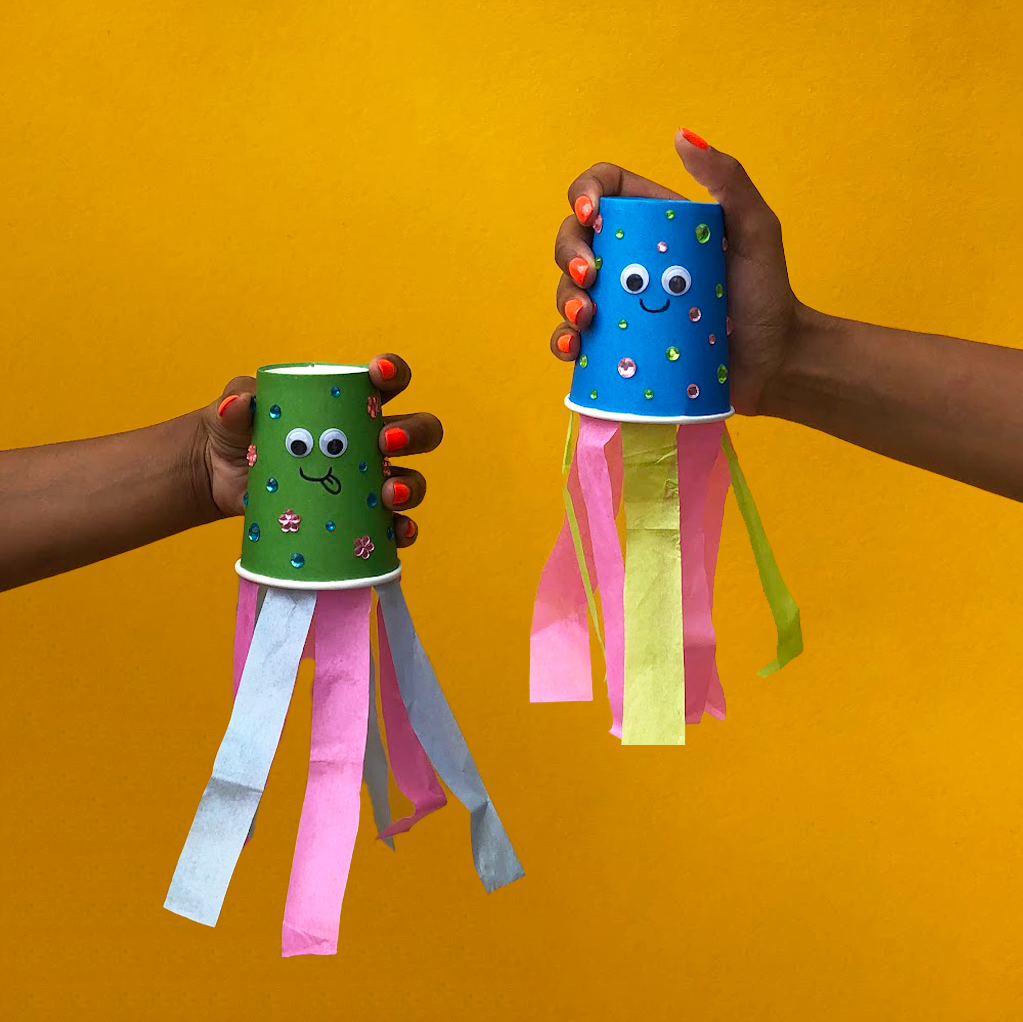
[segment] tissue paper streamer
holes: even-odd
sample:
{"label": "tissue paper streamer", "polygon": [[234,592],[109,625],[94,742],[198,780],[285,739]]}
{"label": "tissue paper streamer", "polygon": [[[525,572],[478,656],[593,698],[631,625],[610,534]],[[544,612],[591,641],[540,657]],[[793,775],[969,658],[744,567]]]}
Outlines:
{"label": "tissue paper streamer", "polygon": [[369,701],[367,727],[367,739],[364,769],[364,777],[371,802],[376,829],[388,847],[394,849],[393,839],[389,836],[383,836],[381,832],[388,831],[391,825],[388,784],[389,769],[378,723],[375,694],[376,686],[376,672],[371,650],[369,656]]}
{"label": "tissue paper streamer", "polygon": [[[722,528],[725,502],[730,485],[730,471],[724,449],[719,447],[708,487],[708,498],[704,513],[705,563],[710,610],[712,613],[716,569]],[[726,711],[725,698],[716,664],[716,641],[715,637],[715,658],[712,664],[712,672],[708,688],[706,711],[719,720],[724,720]]]}
{"label": "tissue paper streamer", "polygon": [[315,592],[271,589],[266,595],[254,632],[228,727],[214,763],[212,775],[202,797],[171,882],[165,905],[170,911],[210,926],[215,925],[233,872],[260,799],[281,734],[316,599]]}
{"label": "tissue paper streamer", "polygon": [[576,453],[582,494],[591,536],[596,579],[600,594],[603,618],[608,697],[612,715],[611,733],[617,737],[622,735],[625,663],[624,581],[625,574],[623,557],[615,519],[616,504],[609,464],[615,461],[616,449],[607,450],[619,431],[619,423],[581,415]]}
{"label": "tissue paper streamer", "polygon": [[757,673],[763,678],[778,670],[803,651],[803,645],[799,610],[782,578],[759,516],[727,431],[721,440],[728,459],[732,484],[740,511],[747,528],[765,595],[768,600],[777,628],[777,657]]}
{"label": "tissue paper streamer", "polygon": [[[701,720],[716,679],[716,638],[712,618],[712,594],[713,577],[707,566],[709,548],[705,531],[708,518],[718,521],[717,534],[720,534],[720,509],[716,515],[711,513],[712,502],[711,485],[715,465],[723,455],[721,450],[722,422],[690,425],[676,432],[677,481],[680,500],[679,534],[682,565],[682,611],[684,623],[684,659],[686,724],[695,724]],[[724,495],[722,491],[719,502],[723,505]],[[713,552],[715,560],[717,548],[715,542]]]}
{"label": "tissue paper streamer", "polygon": [[449,708],[430,662],[414,629],[399,583],[390,582],[377,589],[401,695],[411,725],[444,782],[470,813],[470,831],[475,869],[486,890],[493,891],[523,876],[524,872],[481,779],[470,752]]}
{"label": "tissue paper streamer", "polygon": [[625,675],[623,744],[640,745],[685,744],[685,679],[683,647],[683,608],[679,535],[679,486],[676,459],[676,426],[622,423],[627,560],[624,593],[625,649]]}
{"label": "tissue paper streamer", "polygon": [[283,955],[336,953],[342,904],[358,829],[369,702],[369,617],[371,590],[361,589],[320,591],[316,597],[318,622],[314,646],[315,673],[312,691],[312,721],[308,778],[296,843],[284,917],[282,940]]}
{"label": "tissue paper streamer", "polygon": [[399,789],[413,805],[413,813],[393,824],[378,835],[389,840],[393,835],[406,832],[423,817],[446,805],[447,800],[436,774],[409,721],[398,685],[381,606],[377,604],[378,639],[380,652],[380,679],[381,701],[392,771]]}
{"label": "tissue paper streamer", "polygon": [[[585,561],[585,548],[589,546],[589,528],[584,513],[581,523],[575,509],[573,495],[579,490],[578,469],[569,457],[574,416],[570,416],[563,469],[566,516],[553,551],[541,575],[534,608],[530,642],[530,697],[533,702],[566,701],[588,701],[592,699],[592,686],[587,607],[596,626],[597,616],[595,600]],[[587,533],[584,547],[583,528]]]}
{"label": "tissue paper streamer", "polygon": [[[572,421],[563,465],[566,514],[559,537],[541,577],[531,635],[531,700],[537,702],[585,698],[589,679],[585,677],[583,622],[587,604],[596,629],[593,593],[600,595],[612,730],[626,744],[684,744],[684,724],[699,722],[705,712],[718,719],[725,717],[725,700],[716,664],[716,637],[713,622],[714,583],[726,495],[731,484],[750,537],[764,589],[778,628],[778,657],[759,672],[762,677],[784,665],[802,650],[799,612],[781,577],[722,420],[678,424],[623,422],[581,414],[575,450],[571,449]],[[619,501],[624,493],[625,553],[623,557],[615,519]],[[570,540],[575,552],[574,564],[567,554]]]}

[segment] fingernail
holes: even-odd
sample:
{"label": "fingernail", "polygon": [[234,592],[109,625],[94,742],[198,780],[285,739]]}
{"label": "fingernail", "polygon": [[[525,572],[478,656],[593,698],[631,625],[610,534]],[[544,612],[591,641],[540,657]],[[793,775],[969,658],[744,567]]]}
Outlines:
{"label": "fingernail", "polygon": [[572,343],[573,335],[568,333],[566,333],[558,337],[556,344],[559,351],[566,354],[570,352]]}
{"label": "fingernail", "polygon": [[383,358],[378,358],[377,363],[381,376],[385,381],[392,379],[396,373],[396,366],[389,359]]}
{"label": "fingernail", "polygon": [[583,286],[589,267],[589,263],[584,257],[576,256],[569,261],[568,268],[571,276],[579,286]]}
{"label": "fingernail", "polygon": [[409,498],[411,494],[410,488],[405,483],[398,481],[394,481],[392,488],[392,499],[394,504],[404,504]]}
{"label": "fingernail", "polygon": [[592,201],[587,195],[583,194],[576,199],[574,205],[574,210],[577,217],[581,224],[587,224],[593,212],[594,206]]}
{"label": "fingernail", "polygon": [[573,325],[577,325],[580,314],[584,307],[584,302],[580,299],[570,299],[565,306],[565,315]]}
{"label": "fingernail", "polygon": [[219,416],[223,416],[226,409],[229,405],[241,396],[237,394],[233,394],[224,398],[220,403],[217,410]]}
{"label": "fingernail", "polygon": [[397,427],[388,427],[384,432],[384,439],[386,450],[390,452],[398,451],[408,445],[409,440],[408,435],[405,430]]}
{"label": "fingernail", "polygon": [[731,317],[726,316],[726,335],[729,336],[733,333],[733,323]]}
{"label": "fingernail", "polygon": [[410,540],[414,538],[418,530],[416,524],[410,519],[406,519],[404,534],[405,540]]}
{"label": "fingernail", "polygon": [[685,140],[694,146],[702,150],[708,149],[709,145],[701,136],[684,127],[680,129]]}

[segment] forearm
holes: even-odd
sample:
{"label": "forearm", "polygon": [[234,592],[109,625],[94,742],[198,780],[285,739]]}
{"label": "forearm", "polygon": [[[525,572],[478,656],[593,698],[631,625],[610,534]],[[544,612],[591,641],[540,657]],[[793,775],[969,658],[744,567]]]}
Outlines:
{"label": "forearm", "polygon": [[0,589],[10,588],[94,562],[206,522],[221,516],[209,493],[199,449],[198,412],[127,433],[0,453],[0,482],[4,520],[0,535]]}
{"label": "forearm", "polygon": [[800,326],[784,368],[763,402],[763,413],[798,422],[895,459],[1016,499],[1023,500],[1023,351],[947,337],[879,327],[823,315],[804,308],[800,310]]}

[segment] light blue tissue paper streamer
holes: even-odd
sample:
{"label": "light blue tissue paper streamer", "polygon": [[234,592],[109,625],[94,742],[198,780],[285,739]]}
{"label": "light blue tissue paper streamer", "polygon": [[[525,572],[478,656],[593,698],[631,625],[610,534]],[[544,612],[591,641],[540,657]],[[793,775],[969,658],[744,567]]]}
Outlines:
{"label": "light blue tissue paper streamer", "polygon": [[[372,806],[374,821],[378,834],[387,829],[391,824],[391,815],[389,803],[388,776],[389,768],[379,728],[376,706],[375,667],[371,651],[369,671],[369,697],[367,743],[365,752],[363,773]],[[381,839],[393,850],[395,845],[392,837]]]}
{"label": "light blue tissue paper streamer", "polygon": [[399,582],[395,581],[377,588],[400,692],[413,730],[441,778],[470,814],[471,843],[476,871],[486,890],[491,892],[522,877],[524,872],[497,813],[484,786],[475,763],[444,696],[433,668],[415,631]]}
{"label": "light blue tissue paper streamer", "polygon": [[227,889],[267,780],[293,692],[300,659],[316,601],[316,592],[270,588],[266,591],[230,720],[172,880],[164,908],[208,926],[216,925]]}

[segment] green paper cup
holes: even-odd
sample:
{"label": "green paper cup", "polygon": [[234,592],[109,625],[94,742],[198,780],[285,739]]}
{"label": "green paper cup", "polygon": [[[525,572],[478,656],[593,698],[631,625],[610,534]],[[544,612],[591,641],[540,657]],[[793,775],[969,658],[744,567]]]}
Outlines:
{"label": "green paper cup", "polygon": [[389,468],[378,447],[382,402],[365,366],[310,363],[266,366],[258,370],[242,554],[236,566],[238,574],[252,581],[283,588],[306,589],[358,588],[381,584],[399,576],[401,570],[394,538],[393,513],[384,506],[381,490]]}

